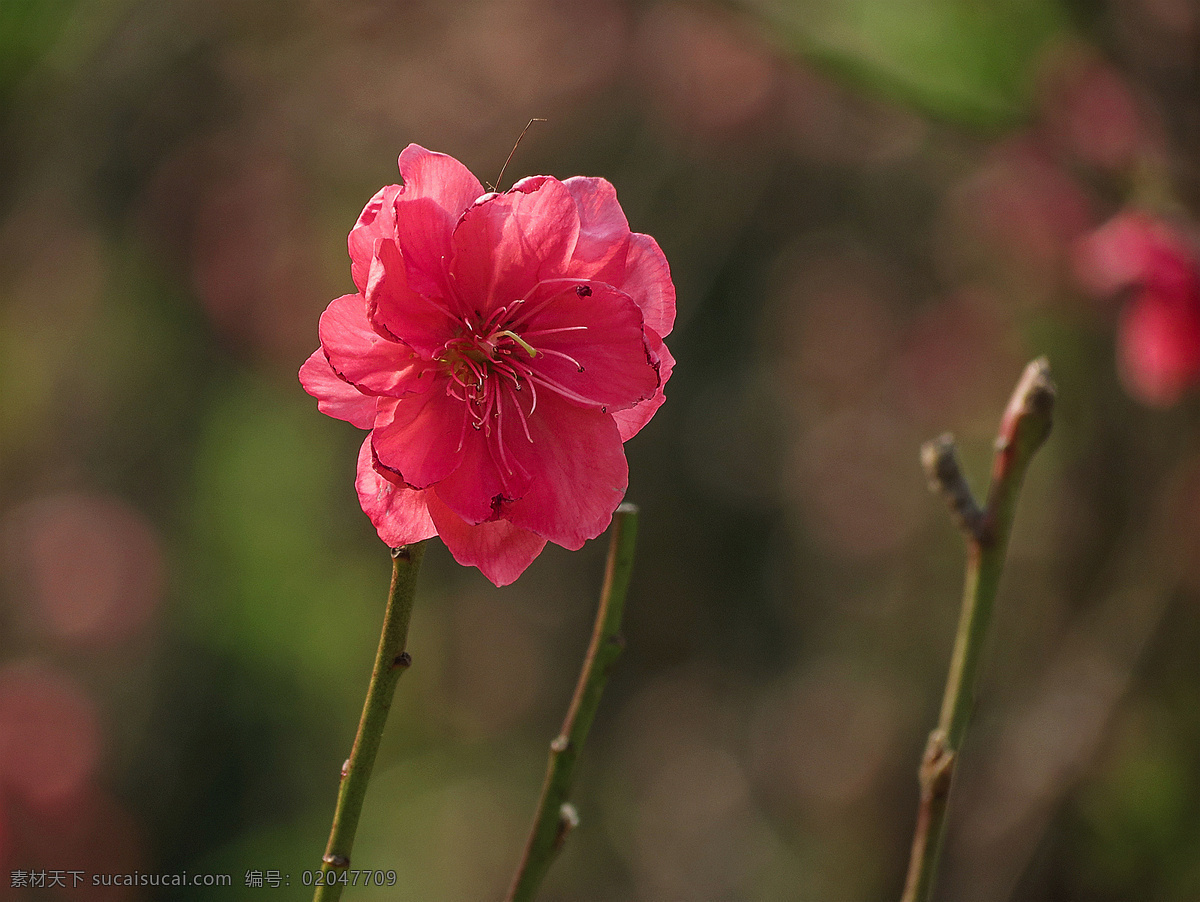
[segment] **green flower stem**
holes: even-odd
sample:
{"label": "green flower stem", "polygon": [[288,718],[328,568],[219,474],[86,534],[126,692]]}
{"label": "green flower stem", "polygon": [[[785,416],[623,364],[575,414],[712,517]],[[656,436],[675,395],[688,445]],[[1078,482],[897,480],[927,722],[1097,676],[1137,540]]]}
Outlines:
{"label": "green flower stem", "polygon": [[938,725],[930,735],[919,772],[921,794],[908,874],[902,902],[927,902],[932,893],[944,830],[954,767],[964,739],[974,701],[977,674],[1003,566],[1020,487],[1030,461],[1050,432],[1055,393],[1044,357],[1029,363],[1010,401],[1000,425],[987,504],[982,511],[977,507],[959,467],[952,438],[946,435],[923,446],[922,458],[932,489],[943,495],[968,545],[962,609]]}
{"label": "green flower stem", "polygon": [[426,543],[422,541],[392,550],[393,571],[381,637],[359,726],[350,755],[344,766],[331,830],[322,865],[322,884],[315,889],[314,902],[335,902],[340,898],[344,884],[337,881],[338,874],[346,872],[350,865],[350,857],[367,789],[396,686],[401,675],[411,665],[411,658],[405,649],[415,595],[415,586]]}
{"label": "green flower stem", "polygon": [[605,577],[593,633],[572,701],[559,734],[551,743],[548,767],[534,820],[523,856],[506,899],[510,902],[529,902],[534,899],[545,875],[570,832],[578,823],[576,811],[568,801],[576,761],[592,723],[611,669],[623,649],[624,641],[620,631],[625,599],[634,559],[637,528],[637,507],[623,502],[615,513]]}

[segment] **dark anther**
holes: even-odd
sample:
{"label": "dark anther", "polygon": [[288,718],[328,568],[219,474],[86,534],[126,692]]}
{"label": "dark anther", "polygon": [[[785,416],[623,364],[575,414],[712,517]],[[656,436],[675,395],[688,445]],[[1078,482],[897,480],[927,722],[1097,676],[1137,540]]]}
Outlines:
{"label": "dark anther", "polygon": [[406,651],[402,651],[394,660],[392,666],[393,669],[410,667],[412,663],[412,656]]}
{"label": "dark anther", "polygon": [[619,649],[624,649],[626,644],[626,640],[623,633],[616,633],[606,638],[607,643]]}
{"label": "dark anther", "polygon": [[580,284],[576,286],[575,290],[578,297],[582,298],[592,296],[592,290],[589,286]]}
{"label": "dark anther", "polygon": [[411,560],[411,555],[408,546],[404,545],[391,549],[391,555],[394,560],[402,560],[406,561]]}

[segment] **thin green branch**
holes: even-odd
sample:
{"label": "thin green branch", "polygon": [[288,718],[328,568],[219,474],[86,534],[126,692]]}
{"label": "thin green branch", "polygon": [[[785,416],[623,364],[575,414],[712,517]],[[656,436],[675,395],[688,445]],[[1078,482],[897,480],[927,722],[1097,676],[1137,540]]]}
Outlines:
{"label": "thin green branch", "polygon": [[1055,394],[1046,359],[1040,358],[1027,365],[1001,421],[986,508],[978,509],[959,467],[952,439],[945,435],[922,448],[922,460],[932,487],[945,497],[954,520],[967,540],[967,559],[962,609],[938,725],[930,736],[919,772],[921,795],[908,875],[902,902],[927,902],[932,893],[943,836],[954,769],[968,725],[973,705],[978,668],[1003,567],[1020,487],[1032,457],[1050,433]]}
{"label": "thin green branch", "polygon": [[571,830],[578,825],[578,813],[568,801],[576,761],[592,723],[611,669],[623,649],[624,641],[620,631],[625,599],[633,564],[637,529],[637,507],[623,502],[615,512],[605,577],[593,633],[572,701],[559,734],[550,744],[549,763],[534,820],[521,861],[506,899],[510,902],[529,902],[534,899],[544,877]]}
{"label": "thin green branch", "polygon": [[411,657],[405,649],[415,595],[415,586],[426,543],[419,542],[392,550],[393,571],[380,641],[361,718],[349,759],[344,764],[333,822],[321,869],[321,884],[317,886],[313,902],[335,902],[340,898],[344,884],[337,878],[345,875],[350,865],[350,857],[367,789],[397,683],[401,675],[411,664]]}

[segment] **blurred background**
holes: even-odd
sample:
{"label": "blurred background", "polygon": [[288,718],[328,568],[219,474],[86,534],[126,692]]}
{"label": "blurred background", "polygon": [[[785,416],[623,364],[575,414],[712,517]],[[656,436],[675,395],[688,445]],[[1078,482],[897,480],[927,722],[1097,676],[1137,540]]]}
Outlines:
{"label": "blurred background", "polygon": [[[0,899],[307,899],[300,872],[317,868],[378,636],[391,562],[352,490],[359,431],[320,414],[296,381],[326,303],[351,288],[345,234],[409,141],[454,155],[492,182],[526,122],[537,115],[506,174],[598,175],[614,182],[633,229],[655,235],[671,263],[680,303],[667,405],[627,447],[642,530],[621,658],[580,765],[574,797],[583,819],[543,889],[548,900],[886,900],[900,895],[917,801],[916,767],[940,702],[962,583],[963,545],[917,465],[920,442],[952,429],[977,492],[982,492],[998,418],[1026,360],[1046,353],[1061,391],[1057,423],[1024,488],[973,726],[958,774],[938,897],[947,900],[1195,900],[1200,895],[1200,408],[1194,395],[1151,407],[1132,397],[1114,361],[1122,299],[1086,295],[1070,264],[1077,240],[1130,202],[1147,199],[1183,218],[1200,203],[1200,9],[1189,0],[753,0],[738,3],[497,0],[451,4],[365,0],[0,0]],[[397,871],[397,887],[348,891],[347,899],[476,900],[500,898],[523,846],[551,740],[564,713],[591,626],[606,540],[574,554],[550,547],[514,586],[498,590],[431,543],[410,638],[415,664],[401,684],[355,848],[355,866]],[[232,888],[27,890],[8,886],[13,870],[230,873]],[[290,875],[289,889],[246,887],[249,871]]]}

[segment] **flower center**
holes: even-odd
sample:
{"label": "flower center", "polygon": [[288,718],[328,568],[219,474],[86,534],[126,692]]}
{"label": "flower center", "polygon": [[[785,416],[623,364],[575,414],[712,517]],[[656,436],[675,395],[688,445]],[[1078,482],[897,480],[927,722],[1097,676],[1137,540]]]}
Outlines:
{"label": "flower center", "polygon": [[463,323],[465,329],[446,343],[435,358],[443,367],[450,380],[447,389],[450,394],[467,404],[473,428],[490,431],[489,418],[497,417],[497,395],[505,386],[517,392],[530,380],[531,372],[528,362],[540,353],[516,332],[509,328],[501,328],[510,309],[506,306],[496,310],[486,320],[479,316]]}
{"label": "flower center", "polygon": [[538,407],[538,388],[548,389],[567,399],[590,406],[592,402],[546,371],[545,362],[548,358],[565,360],[583,374],[584,364],[566,352],[547,346],[535,348],[528,339],[535,336],[542,340],[560,334],[586,331],[586,324],[531,329],[529,320],[552,299],[543,299],[532,311],[525,308],[525,299],[518,299],[491,312],[486,318],[480,313],[461,319],[458,331],[433,357],[447,377],[445,389],[448,395],[463,402],[464,412],[459,442],[461,450],[468,424],[476,430],[482,430],[500,470],[501,481],[507,487],[509,477],[529,475],[518,459],[508,453],[504,434],[511,440],[514,419],[526,441],[532,445],[534,438],[529,424]]}

